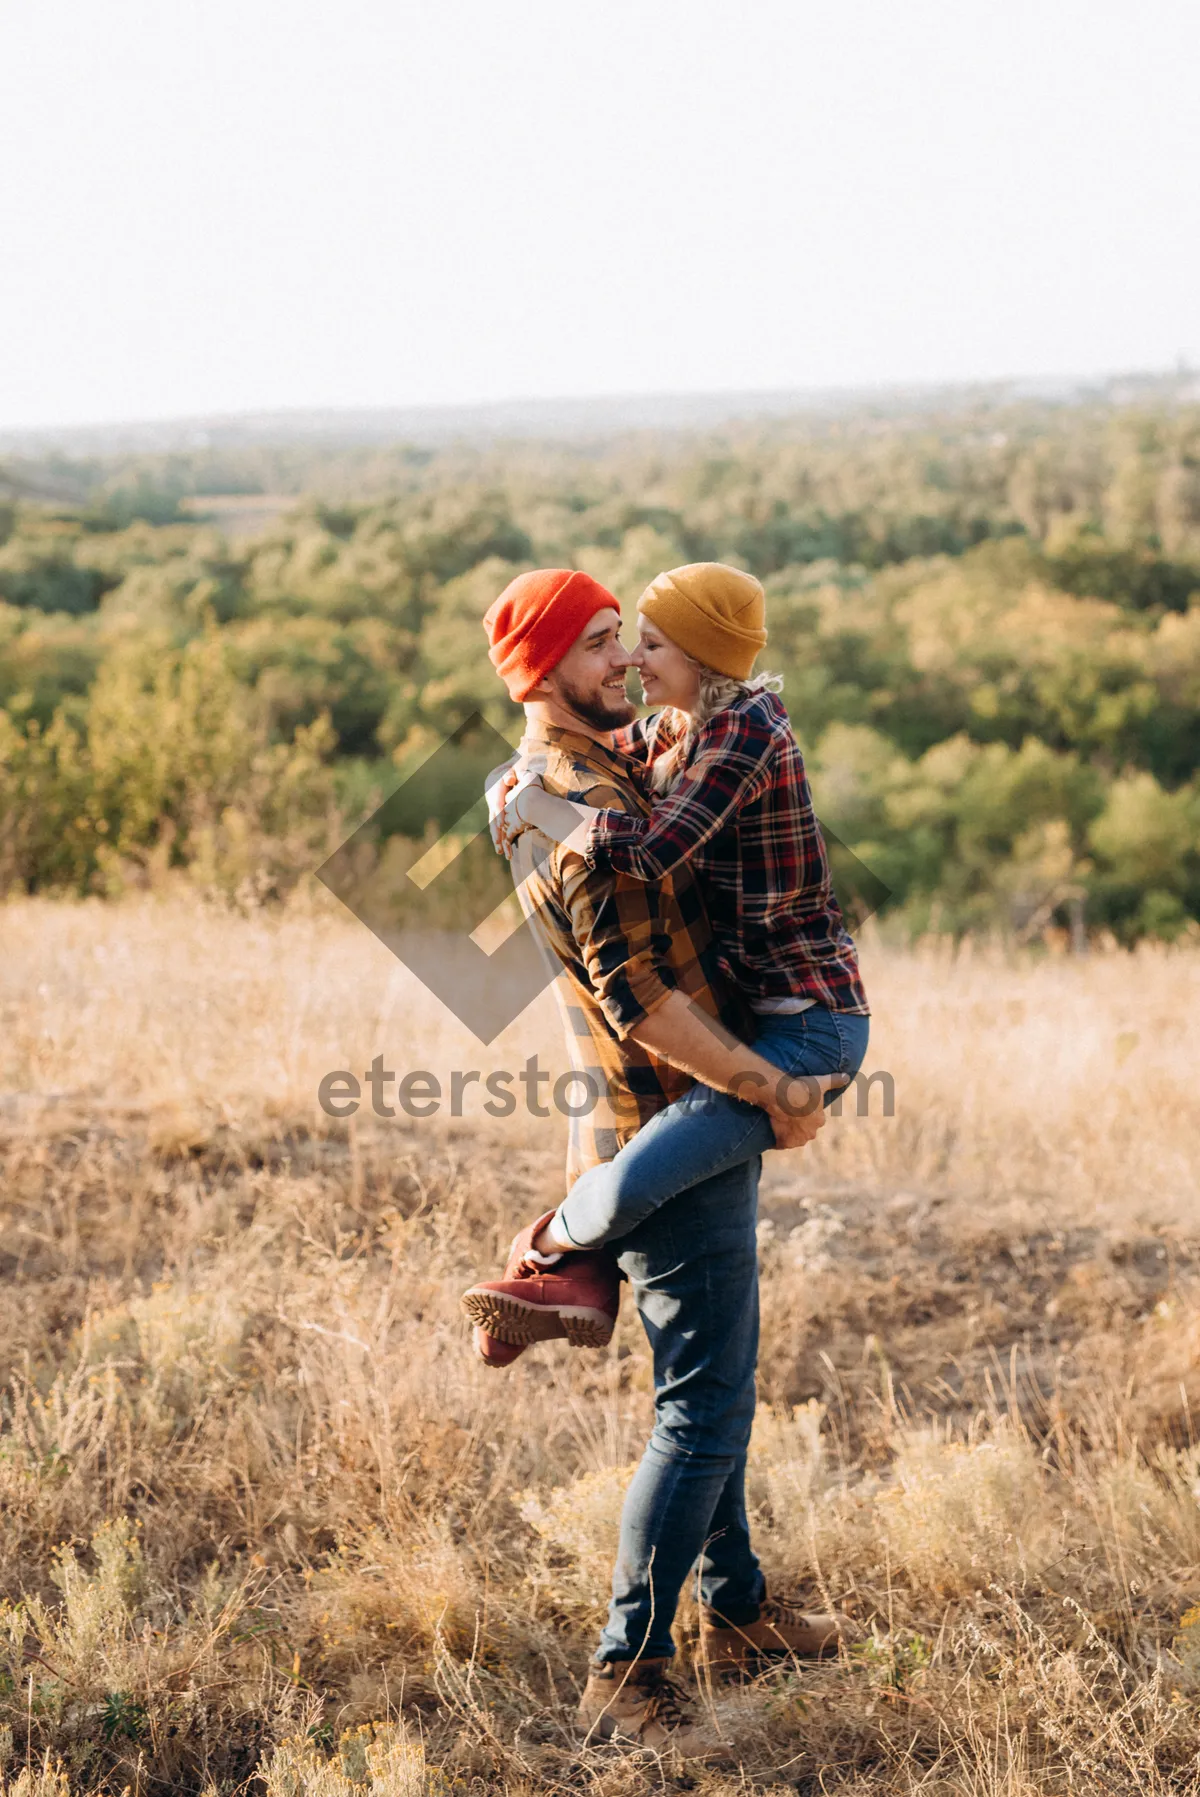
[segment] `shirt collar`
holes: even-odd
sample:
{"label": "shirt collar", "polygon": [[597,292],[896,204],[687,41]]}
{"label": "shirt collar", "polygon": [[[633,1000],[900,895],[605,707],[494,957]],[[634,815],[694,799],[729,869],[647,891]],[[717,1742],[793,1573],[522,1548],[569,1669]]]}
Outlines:
{"label": "shirt collar", "polygon": [[522,741],[522,748],[538,745],[555,748],[574,761],[584,761],[600,771],[616,774],[619,778],[640,788],[639,765],[636,760],[583,733],[540,721],[530,721]]}

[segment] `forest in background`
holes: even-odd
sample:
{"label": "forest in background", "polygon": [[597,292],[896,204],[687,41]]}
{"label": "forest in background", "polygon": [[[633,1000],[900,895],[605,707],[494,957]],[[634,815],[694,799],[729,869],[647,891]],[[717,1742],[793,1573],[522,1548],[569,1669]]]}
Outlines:
{"label": "forest in background", "polygon": [[[999,930],[1026,940],[1068,923],[1128,942],[1200,932],[1200,404],[1163,401],[983,404],[946,411],[774,419],[715,431],[448,447],[296,444],[88,458],[9,459],[0,478],[0,890],[118,893],[171,873],[250,903],[284,894],[451,732],[464,734],[433,801],[400,808],[414,845],[460,821],[495,756],[469,730],[476,713],[515,741],[520,721],[489,668],[480,617],[513,574],[535,565],[581,565],[617,592],[631,626],[637,593],[663,567],[715,557],[752,569],[767,585],[770,642],[762,664],[778,670],[824,823],[888,892],[883,911],[899,932]],[[259,495],[279,513],[258,535],[224,534],[222,502]]]}

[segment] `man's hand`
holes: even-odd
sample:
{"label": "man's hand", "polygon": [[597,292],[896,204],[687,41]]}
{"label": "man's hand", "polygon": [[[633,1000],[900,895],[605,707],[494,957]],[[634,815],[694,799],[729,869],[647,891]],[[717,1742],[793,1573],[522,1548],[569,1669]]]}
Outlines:
{"label": "man's hand", "polygon": [[633,1041],[692,1076],[698,1081],[756,1106],[768,1114],[778,1148],[805,1146],[826,1123],[821,1102],[826,1093],[846,1087],[851,1076],[839,1073],[791,1077],[735,1037],[719,1020],[706,1014],[680,990],[674,990],[628,1032]]}
{"label": "man's hand", "polygon": [[826,1093],[845,1088],[850,1082],[850,1076],[842,1073],[788,1077],[782,1075],[765,1106],[776,1140],[776,1147],[781,1150],[806,1146],[827,1123],[823,1100]]}

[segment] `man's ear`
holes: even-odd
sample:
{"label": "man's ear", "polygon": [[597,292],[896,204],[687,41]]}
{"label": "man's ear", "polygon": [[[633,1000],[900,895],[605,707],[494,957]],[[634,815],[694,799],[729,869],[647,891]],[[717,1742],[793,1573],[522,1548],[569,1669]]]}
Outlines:
{"label": "man's ear", "polygon": [[547,679],[542,681],[525,695],[524,704],[535,701],[550,702],[557,701],[559,695]]}

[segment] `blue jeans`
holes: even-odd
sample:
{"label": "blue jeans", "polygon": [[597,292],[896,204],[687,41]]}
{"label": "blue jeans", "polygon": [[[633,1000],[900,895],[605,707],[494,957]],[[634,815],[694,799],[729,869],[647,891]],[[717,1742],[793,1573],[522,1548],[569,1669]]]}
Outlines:
{"label": "blue jeans", "polygon": [[[574,1184],[557,1213],[566,1234],[580,1248],[593,1248],[624,1236],[670,1198],[721,1172],[754,1159],[775,1146],[770,1122],[764,1110],[704,1086],[696,1086],[682,1098],[655,1115],[611,1161],[585,1171]],[[758,1054],[789,1074],[857,1073],[866,1054],[870,1018],[814,1006],[798,1015],[765,1017],[752,1046]]]}
{"label": "blue jeans", "polygon": [[755,1407],[755,1373],[758,1344],[758,1277],[755,1230],[760,1163],[756,1157],[694,1186],[654,1210],[621,1244],[618,1261],[627,1276],[654,1356],[655,1420],[652,1435],[624,1502],[609,1615],[597,1655],[603,1661],[672,1657],[674,1649],[671,1631],[679,1594],[692,1566],[698,1562],[701,1599],[737,1624],[757,1619],[765,1584],[750,1542],[744,1497],[746,1454]]}

